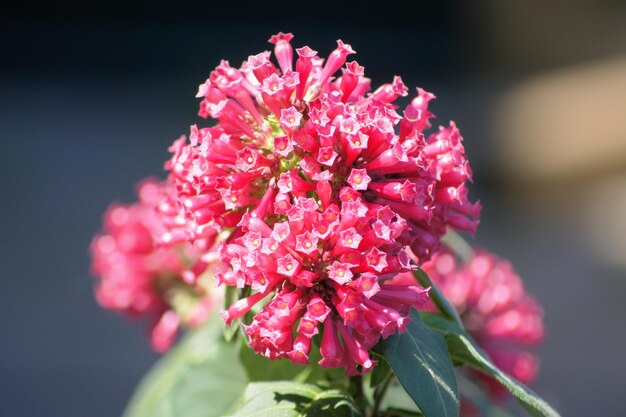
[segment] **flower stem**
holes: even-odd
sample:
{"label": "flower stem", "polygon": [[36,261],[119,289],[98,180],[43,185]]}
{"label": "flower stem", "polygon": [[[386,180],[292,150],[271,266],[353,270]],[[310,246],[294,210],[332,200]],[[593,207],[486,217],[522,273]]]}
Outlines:
{"label": "flower stem", "polygon": [[364,410],[365,406],[363,404],[367,404],[367,401],[363,387],[363,377],[360,375],[350,376],[350,392],[353,396],[355,400],[356,405],[361,410],[361,414],[365,415]]}
{"label": "flower stem", "polygon": [[374,401],[371,417],[377,417],[383,399],[389,386],[395,375],[391,371],[386,378],[375,390],[373,395]]}

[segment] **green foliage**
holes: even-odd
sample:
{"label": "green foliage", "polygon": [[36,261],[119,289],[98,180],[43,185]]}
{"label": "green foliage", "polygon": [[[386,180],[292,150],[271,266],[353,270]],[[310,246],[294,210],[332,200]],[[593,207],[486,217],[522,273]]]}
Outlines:
{"label": "green foliage", "polygon": [[[353,398],[346,391],[348,384],[340,370],[328,370],[316,365],[318,349],[313,349],[310,366],[293,365],[289,360],[272,361],[256,353],[242,340],[240,345],[226,342],[223,335],[223,324],[219,317],[214,317],[210,322],[190,333],[173,349],[163,357],[143,380],[125,412],[124,417],[216,417],[231,413],[233,417],[258,416],[333,416],[360,417],[361,413],[357,404],[368,405],[367,398]],[[378,387],[395,374],[401,386],[396,382],[390,383],[379,416],[392,416],[459,417],[459,397],[457,383],[452,364],[466,365],[493,377],[506,387],[528,412],[532,417],[559,417],[558,413],[533,392],[498,369],[457,322],[440,314],[411,311],[411,320],[405,333],[391,336],[380,344],[373,356],[379,363],[370,376],[370,387]],[[417,407],[414,411],[409,399],[401,401],[408,394]]]}
{"label": "green foliage", "polygon": [[380,407],[381,410],[389,410],[390,408],[401,409],[413,412],[418,412],[419,410],[413,400],[408,394],[396,378],[393,378],[385,394]]}
{"label": "green foliage", "polygon": [[[226,341],[229,342],[235,338],[238,334],[240,329],[241,323],[241,319],[236,319],[229,325],[223,326],[223,334]],[[238,300],[240,290],[236,287],[232,286],[225,286],[224,303],[224,308],[225,310]]]}
{"label": "green foliage", "polygon": [[423,417],[425,416],[421,413],[416,411],[403,409],[402,408],[390,407],[384,412],[383,416],[386,417]]}
{"label": "green foliage", "polygon": [[391,368],[384,356],[380,354],[375,352],[371,352],[372,358],[378,362],[372,371],[370,381],[370,386],[373,388],[377,386],[383,382],[387,378],[391,372]]}
{"label": "green foliage", "polygon": [[492,399],[489,392],[471,379],[466,374],[462,373],[457,375],[457,379],[463,400],[469,402],[477,410],[477,414],[481,416],[496,417],[515,417],[507,409],[503,408],[503,404]]}
{"label": "green foliage", "polygon": [[247,374],[249,381],[253,382],[260,381],[281,381],[309,382],[313,383],[323,378],[323,369],[316,365],[306,365],[308,366],[294,364],[288,359],[271,360],[262,355],[255,353],[243,339],[241,343],[240,356],[241,362]]}
{"label": "green foliage", "polygon": [[214,317],[211,321],[191,333],[157,363],[142,381],[125,412],[123,417],[217,417],[228,411],[233,403],[239,398],[247,383],[245,373],[238,360],[236,349],[226,343],[222,336],[223,323],[219,317]]}
{"label": "green foliage", "polygon": [[455,323],[438,315],[430,313],[421,313],[424,322],[430,327],[445,336],[449,351],[455,363],[466,364],[477,370],[493,377],[505,387],[527,411],[532,417],[558,417],[559,415],[552,407],[531,390],[515,379],[509,376],[496,367],[484,352],[480,349],[469,335]]}
{"label": "green foliage", "polygon": [[459,417],[459,396],[455,374],[450,358],[446,349],[446,342],[441,335],[431,330],[423,324],[417,312],[412,310],[410,315],[411,320],[405,333],[393,335],[384,341],[382,345],[383,353],[397,377],[399,381],[426,417]]}
{"label": "green foliage", "polygon": [[348,387],[348,378],[343,375],[343,370],[334,368],[323,368],[317,364],[321,356],[319,352],[319,348],[313,348],[310,354],[308,365],[302,365],[294,364],[288,359],[271,360],[262,355],[255,353],[245,340],[242,339],[239,357],[250,382],[269,381],[290,381],[315,384],[325,387],[339,388],[344,389]]}
{"label": "green foliage", "polygon": [[423,288],[430,288],[429,296],[432,301],[437,307],[443,315],[455,321],[460,326],[462,326],[462,321],[456,310],[452,305],[439,290],[425,271],[420,268],[413,271],[413,273],[416,279]]}
{"label": "green foliage", "polygon": [[353,400],[346,392],[334,389],[326,390],[314,385],[291,382],[260,382],[248,384],[239,408],[230,417],[268,416],[279,417],[321,417],[325,416],[342,417],[361,417],[362,415],[355,405]]}

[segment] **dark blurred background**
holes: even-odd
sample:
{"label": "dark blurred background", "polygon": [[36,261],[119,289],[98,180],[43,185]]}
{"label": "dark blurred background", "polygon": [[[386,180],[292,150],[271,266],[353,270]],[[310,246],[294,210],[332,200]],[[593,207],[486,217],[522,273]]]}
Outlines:
{"label": "dark blurred background", "polygon": [[114,2],[101,5],[21,2],[4,6],[0,20],[0,320],[0,416],[19,417],[119,416],[138,381],[158,356],[151,352],[143,327],[99,308],[93,299],[88,254],[89,241],[100,225],[101,215],[112,200],[132,202],[134,184],[144,176],[161,175],[169,143],[194,123],[206,124],[197,117],[196,89],[223,57],[237,66],[249,55],[272,47],[265,40],[278,31],[292,31],[298,48],[306,43],[326,57],[339,37],[352,45],[375,86],[400,73],[407,85],[423,87],[439,96],[432,106],[440,124],[455,119],[463,134],[476,177],[472,192],[485,206],[475,242],[511,260],[545,307],[549,337],[541,349],[542,369],[534,388],[566,416],[626,415],[623,393],[625,384],[626,302],[626,2],[612,0],[459,2],[378,2],[373,4],[336,1],[329,5],[318,2],[141,2],[132,5]]}

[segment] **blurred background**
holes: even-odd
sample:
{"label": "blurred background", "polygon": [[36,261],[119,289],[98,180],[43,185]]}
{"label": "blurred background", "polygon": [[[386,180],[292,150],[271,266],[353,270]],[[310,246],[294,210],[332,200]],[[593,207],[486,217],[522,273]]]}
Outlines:
{"label": "blurred background", "polygon": [[197,115],[196,89],[223,57],[236,66],[249,55],[271,47],[265,40],[278,31],[294,32],[296,46],[309,45],[326,57],[339,37],[352,45],[374,86],[401,75],[408,86],[420,86],[438,95],[431,107],[442,124],[454,119],[462,131],[475,175],[471,194],[485,205],[475,242],[511,260],[545,308],[548,338],[540,350],[543,366],[534,388],[565,416],[624,415],[626,324],[626,2],[613,0],[393,2],[354,5],[340,0],[327,7],[319,2],[199,2],[140,2],[135,5],[108,3],[97,10],[85,4],[23,3],[6,5],[0,17],[0,290],[0,415],[10,417],[119,416],[140,378],[156,359],[142,326],[99,308],[93,298],[88,253],[90,238],[99,229],[102,214],[111,201],[132,202],[135,182],[146,176],[162,176],[167,146],[193,123],[206,124]]}

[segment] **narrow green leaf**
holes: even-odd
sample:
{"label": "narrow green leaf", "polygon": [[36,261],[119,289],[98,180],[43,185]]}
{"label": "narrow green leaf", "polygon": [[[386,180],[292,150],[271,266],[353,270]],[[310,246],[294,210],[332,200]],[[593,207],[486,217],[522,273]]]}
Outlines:
{"label": "narrow green leaf", "polygon": [[527,411],[532,417],[559,417],[559,413],[531,390],[515,379],[509,376],[496,367],[487,356],[473,341],[467,334],[461,334],[449,333],[446,338],[449,348],[454,357],[476,369],[493,377],[509,391]]}
{"label": "narrow green leaf", "polygon": [[[237,335],[240,329],[241,323],[241,319],[236,319],[229,325],[223,325],[223,334],[226,341],[229,342],[234,339]],[[227,309],[234,303],[238,300],[240,290],[236,287],[232,286],[225,286],[224,299],[224,309]]]}
{"label": "narrow green leaf", "polygon": [[461,327],[455,322],[437,313],[428,312],[420,311],[419,315],[423,323],[431,329],[443,335],[444,336],[450,333],[465,333],[465,330]]}
{"label": "narrow green leaf", "polygon": [[383,342],[383,354],[393,369],[399,381],[426,417],[459,417],[459,397],[455,373],[446,346],[444,338],[426,327],[422,322],[417,312],[412,310],[410,315],[411,321],[404,333],[391,336]]}
{"label": "narrow green leaf", "polygon": [[242,323],[242,319],[234,319],[230,325],[224,325],[222,330],[224,338],[226,342],[233,342],[234,344],[234,339],[238,336]]}
{"label": "narrow green leaf", "polygon": [[131,400],[123,417],[215,417],[224,414],[240,396],[247,383],[244,371],[239,363],[235,347],[226,343],[222,336],[222,320],[217,317],[186,336],[179,344],[163,357],[144,378]]}
{"label": "narrow green leaf", "polygon": [[531,390],[520,382],[504,373],[494,365],[485,352],[479,348],[469,334],[457,326],[454,322],[432,313],[419,313],[426,324],[433,329],[445,336],[449,351],[455,362],[469,365],[475,369],[493,377],[509,391],[532,417],[559,417],[559,413]]}
{"label": "narrow green leaf", "polygon": [[447,317],[453,320],[463,329],[463,325],[461,319],[453,305],[449,302],[432,281],[426,272],[420,268],[413,271],[415,277],[422,287],[426,288],[430,287],[429,296],[430,298],[440,311]]}
{"label": "narrow green leaf", "polygon": [[292,382],[280,381],[278,382],[262,382],[249,384],[244,394],[243,400],[240,406],[231,417],[271,416],[276,417],[322,417],[326,416],[349,417],[361,417],[361,413],[356,407],[351,397],[345,392],[333,389],[329,390],[324,390],[314,385]]}
{"label": "narrow green leaf", "polygon": [[494,402],[486,388],[478,385],[475,381],[464,374],[459,374],[457,379],[462,397],[472,404],[479,413],[477,414],[492,417],[513,417],[515,416],[501,406],[498,402]]}

